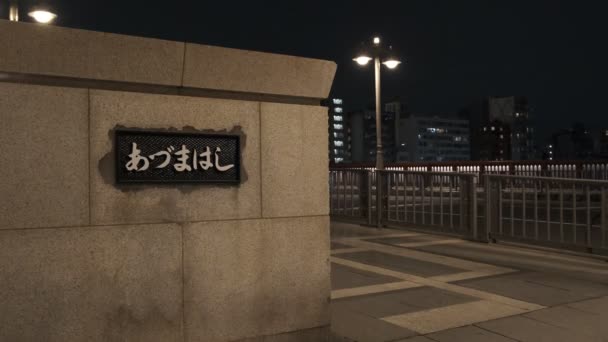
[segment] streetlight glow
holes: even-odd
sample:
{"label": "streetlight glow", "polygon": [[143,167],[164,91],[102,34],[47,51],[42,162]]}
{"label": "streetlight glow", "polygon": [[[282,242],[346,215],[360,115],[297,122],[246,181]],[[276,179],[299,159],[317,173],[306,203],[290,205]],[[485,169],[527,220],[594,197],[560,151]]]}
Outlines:
{"label": "streetlight glow", "polygon": [[391,59],[392,60],[388,60],[382,63],[384,64],[384,65],[390,69],[394,69],[395,68],[401,63],[400,61]]}
{"label": "streetlight glow", "polygon": [[373,38],[373,42],[375,45],[379,45],[380,43],[380,39],[379,37],[375,37]]}
{"label": "streetlight glow", "polygon": [[367,65],[372,59],[371,57],[363,56],[359,56],[359,57],[352,59],[355,61],[360,65]]}
{"label": "streetlight glow", "polygon": [[39,23],[47,24],[54,20],[57,16],[57,15],[51,12],[43,10],[36,10],[29,13],[27,14]]}

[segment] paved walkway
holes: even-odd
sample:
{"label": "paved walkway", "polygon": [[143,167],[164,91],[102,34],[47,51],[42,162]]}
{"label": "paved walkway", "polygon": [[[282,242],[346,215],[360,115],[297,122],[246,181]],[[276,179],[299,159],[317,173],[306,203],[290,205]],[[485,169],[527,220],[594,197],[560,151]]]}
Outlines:
{"label": "paved walkway", "polygon": [[332,242],[332,329],[335,334],[354,341],[467,342],[549,341],[560,342],[608,341],[608,263],[604,261],[500,245],[488,245],[442,236],[436,236],[399,230],[377,229],[333,222],[331,230]]}

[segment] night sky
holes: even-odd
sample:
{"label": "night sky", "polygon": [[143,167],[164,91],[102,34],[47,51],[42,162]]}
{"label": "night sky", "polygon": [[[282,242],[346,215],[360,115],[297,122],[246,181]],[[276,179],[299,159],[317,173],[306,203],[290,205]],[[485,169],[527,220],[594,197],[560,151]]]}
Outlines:
{"label": "night sky", "polygon": [[[594,0],[568,1],[498,1],[488,0],[344,1],[308,2],[286,1],[123,1],[104,0],[67,1],[50,0],[59,16],[56,25],[103,31],[327,59],[338,62],[338,70],[331,95],[344,98],[347,110],[359,109],[373,103],[373,71],[371,67],[359,68],[351,59],[357,43],[377,33],[388,43],[395,47],[406,63],[394,71],[383,72],[383,99],[399,96],[414,112],[435,113],[454,113],[469,103],[488,95],[525,95],[530,99],[532,114],[542,138],[555,129],[569,127],[573,121],[581,121],[591,128],[608,127],[608,98],[606,82],[608,75],[608,26],[606,2]],[[22,13],[29,1],[21,1]]]}

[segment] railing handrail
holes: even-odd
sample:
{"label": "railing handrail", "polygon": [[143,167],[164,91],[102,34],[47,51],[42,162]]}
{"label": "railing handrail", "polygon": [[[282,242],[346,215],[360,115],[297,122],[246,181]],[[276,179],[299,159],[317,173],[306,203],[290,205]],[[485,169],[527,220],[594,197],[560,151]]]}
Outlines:
{"label": "railing handrail", "polygon": [[608,186],[608,181],[602,180],[589,179],[569,178],[546,177],[528,176],[507,175],[495,174],[486,174],[482,177],[505,179],[513,179],[531,181],[537,180],[539,181],[562,182],[575,183],[579,184],[600,185],[604,185]]}
{"label": "railing handrail", "polygon": [[[558,161],[554,160],[518,160],[496,161],[453,161],[419,162],[393,162],[385,163],[385,167],[438,167],[461,166],[501,166],[520,165],[524,166],[553,165],[559,166],[564,165],[604,164],[608,165],[608,159],[596,159],[592,160],[562,160]],[[376,165],[372,162],[356,162],[354,163],[330,163],[330,168],[337,168],[341,169],[348,168],[372,168]]]}

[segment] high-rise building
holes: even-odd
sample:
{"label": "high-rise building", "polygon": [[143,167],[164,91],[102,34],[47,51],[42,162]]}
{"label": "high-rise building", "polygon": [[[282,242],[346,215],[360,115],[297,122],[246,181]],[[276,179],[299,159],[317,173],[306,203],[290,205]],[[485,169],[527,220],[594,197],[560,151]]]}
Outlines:
{"label": "high-rise building", "polygon": [[397,161],[447,161],[470,160],[469,125],[468,120],[443,116],[435,116],[415,114],[399,119]]}
{"label": "high-rise building", "polygon": [[480,128],[478,134],[478,160],[489,161],[511,160],[511,126],[499,120],[495,120]]}
{"label": "high-rise building", "polygon": [[[375,161],[376,151],[376,117],[375,110],[363,110],[349,113],[350,130],[352,142],[351,147],[352,162],[368,162]],[[396,121],[399,115],[385,111],[381,114],[382,139],[384,162],[394,162],[396,159]]]}
{"label": "high-rise building", "polygon": [[350,161],[351,157],[350,156],[351,143],[350,138],[350,129],[344,111],[343,100],[339,98],[331,98],[327,104],[329,109],[328,119],[329,123],[328,131],[329,135],[329,158],[331,162],[338,163]]}
{"label": "high-rise building", "polygon": [[[507,96],[503,97],[487,97],[480,101],[474,103],[461,111],[462,115],[469,118],[471,130],[471,156],[473,160],[498,160],[502,159],[521,160],[530,160],[536,158],[535,131],[530,119],[530,110],[527,98],[522,96]],[[483,131],[483,127],[500,127],[510,132],[508,137],[503,134],[504,140],[508,140],[510,146],[504,147],[504,142],[498,141],[491,131]],[[499,153],[502,148],[503,154]]]}
{"label": "high-rise building", "polygon": [[535,148],[534,129],[530,123],[530,112],[527,98],[520,96],[508,96],[506,97],[489,97],[487,103],[488,114],[487,118],[487,122],[500,122],[506,124],[510,127],[511,134],[510,139],[510,159],[515,160],[528,160],[536,158]]}

